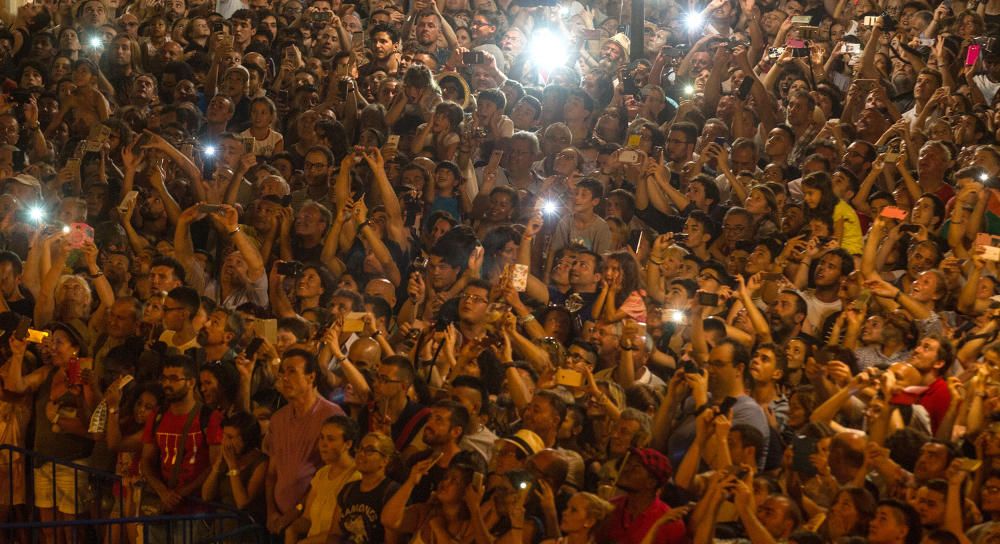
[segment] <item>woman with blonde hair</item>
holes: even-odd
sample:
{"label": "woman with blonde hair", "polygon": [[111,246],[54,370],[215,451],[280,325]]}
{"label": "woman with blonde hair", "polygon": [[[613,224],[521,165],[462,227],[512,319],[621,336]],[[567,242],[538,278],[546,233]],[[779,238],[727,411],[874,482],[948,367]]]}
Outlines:
{"label": "woman with blonde hair", "polygon": [[[559,529],[563,536],[555,539],[544,540],[541,544],[587,544],[597,542],[596,538],[600,525],[614,509],[611,503],[589,492],[578,492],[571,497],[562,513]],[[520,511],[520,515],[523,519],[523,507]]]}

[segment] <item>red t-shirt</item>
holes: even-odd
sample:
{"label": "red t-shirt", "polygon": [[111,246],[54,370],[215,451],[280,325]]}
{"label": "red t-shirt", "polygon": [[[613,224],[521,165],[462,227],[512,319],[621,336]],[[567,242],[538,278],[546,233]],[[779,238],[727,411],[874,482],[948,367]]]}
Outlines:
{"label": "red t-shirt", "polygon": [[[621,544],[639,544],[651,528],[654,522],[669,511],[670,507],[658,498],[651,503],[647,509],[637,516],[631,516],[627,510],[627,495],[623,495],[610,500],[615,508],[604,528],[601,542],[613,542]],[[686,528],[683,521],[678,520],[664,524],[658,529],[654,542],[658,544],[674,544],[686,542],[687,538]]]}
{"label": "red t-shirt", "polygon": [[178,487],[193,481],[204,471],[211,468],[208,446],[220,445],[222,441],[221,412],[213,410],[203,433],[200,421],[201,413],[196,414],[191,424],[187,434],[183,461],[178,458],[181,435],[188,417],[188,413],[174,414],[166,410],[157,426],[155,442],[153,436],[153,428],[157,417],[147,417],[143,438],[143,444],[156,444],[160,455],[160,479],[169,485],[169,480],[173,472],[174,464],[179,461],[183,462],[178,475]]}
{"label": "red t-shirt", "polygon": [[927,390],[920,396],[918,403],[926,409],[930,417],[932,425],[932,432],[936,433],[939,426],[949,407],[951,400],[951,395],[946,382],[943,378],[938,378],[928,386]]}

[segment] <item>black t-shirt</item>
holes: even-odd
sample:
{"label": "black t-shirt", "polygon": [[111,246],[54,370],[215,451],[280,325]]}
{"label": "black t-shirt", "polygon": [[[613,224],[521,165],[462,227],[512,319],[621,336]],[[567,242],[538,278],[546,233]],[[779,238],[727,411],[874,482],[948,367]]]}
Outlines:
{"label": "black t-shirt", "polygon": [[380,484],[370,491],[364,493],[361,489],[361,481],[352,481],[345,485],[338,497],[338,504],[341,514],[339,527],[342,535],[342,542],[354,544],[369,544],[385,542],[384,529],[380,521],[380,515],[384,505],[400,486],[394,481],[386,477]]}

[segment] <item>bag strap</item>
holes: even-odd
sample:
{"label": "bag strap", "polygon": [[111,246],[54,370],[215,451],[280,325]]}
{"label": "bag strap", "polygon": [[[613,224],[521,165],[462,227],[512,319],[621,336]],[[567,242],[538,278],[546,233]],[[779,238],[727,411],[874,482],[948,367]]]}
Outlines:
{"label": "bag strap", "polygon": [[180,437],[177,456],[174,464],[172,468],[170,479],[167,483],[167,487],[172,489],[177,485],[179,478],[180,468],[184,461],[185,453],[186,439],[196,416],[200,415],[202,404],[196,401],[195,405],[188,414]]}

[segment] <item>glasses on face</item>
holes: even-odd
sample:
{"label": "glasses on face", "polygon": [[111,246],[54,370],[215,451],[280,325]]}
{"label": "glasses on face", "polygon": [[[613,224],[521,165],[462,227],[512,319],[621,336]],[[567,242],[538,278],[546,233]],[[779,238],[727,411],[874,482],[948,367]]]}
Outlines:
{"label": "glasses on face", "polygon": [[465,293],[464,292],[461,296],[462,299],[470,301],[476,303],[484,303],[488,302],[488,299],[482,296]]}
{"label": "glasses on face", "polygon": [[383,374],[376,373],[374,378],[376,382],[384,383],[385,384],[389,384],[402,383],[402,380],[394,379]]}
{"label": "glasses on face", "polygon": [[359,454],[386,456],[379,450],[373,446],[369,446],[367,447],[359,448],[358,451]]}

